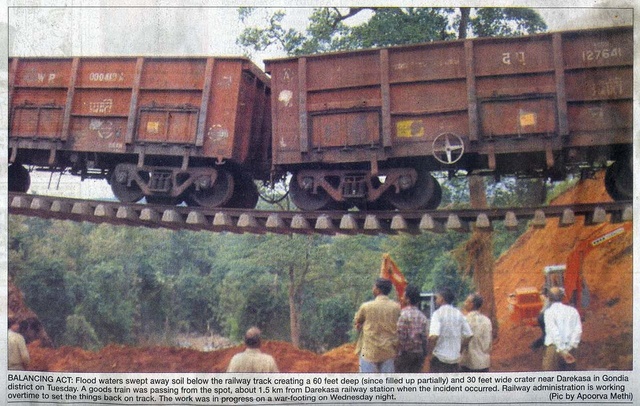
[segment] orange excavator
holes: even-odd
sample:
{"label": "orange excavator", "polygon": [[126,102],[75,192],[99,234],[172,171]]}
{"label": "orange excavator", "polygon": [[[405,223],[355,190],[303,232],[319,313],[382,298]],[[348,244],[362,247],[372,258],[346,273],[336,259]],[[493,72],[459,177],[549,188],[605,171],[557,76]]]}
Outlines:
{"label": "orange excavator", "polygon": [[584,309],[589,305],[590,297],[582,272],[583,264],[586,256],[593,250],[632,230],[632,223],[627,222],[606,233],[601,233],[601,230],[596,231],[597,236],[581,240],[569,255],[565,264],[545,266],[543,270],[545,279],[542,291],[532,287],[519,288],[509,295],[508,301],[512,322],[534,325],[538,325],[538,317],[543,306],[543,295],[552,287],[564,287],[565,295],[564,302],[576,307],[582,316],[584,316]]}

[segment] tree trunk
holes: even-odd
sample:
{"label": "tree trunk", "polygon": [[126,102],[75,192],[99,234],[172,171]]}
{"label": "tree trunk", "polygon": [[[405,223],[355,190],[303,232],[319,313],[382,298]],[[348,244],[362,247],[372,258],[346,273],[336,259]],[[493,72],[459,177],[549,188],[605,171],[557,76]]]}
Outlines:
{"label": "tree trunk", "polygon": [[463,39],[467,38],[467,29],[469,21],[470,12],[470,8],[466,7],[461,7],[460,9],[460,13],[461,15],[458,36],[459,39]]}
{"label": "tree trunk", "polygon": [[[493,256],[493,240],[491,231],[480,230],[474,229],[471,237],[467,244],[467,252],[469,257],[474,283],[479,293],[484,299],[483,309],[490,319],[493,326],[493,336],[497,338],[498,328],[498,324],[495,306],[494,287],[494,278],[493,278],[495,262]],[[487,201],[485,184],[482,176],[472,175],[469,179],[469,185],[471,204],[472,208],[477,209],[484,209],[488,206]]]}
{"label": "tree trunk", "polygon": [[[493,336],[497,337],[498,329],[498,325],[495,306],[494,287],[494,280],[493,276],[495,263],[493,257],[493,245],[492,232],[474,229],[471,237],[467,244],[467,252],[469,256],[474,283],[478,292],[484,299],[483,309],[490,319],[493,326]],[[472,209],[485,209],[488,205],[484,180],[481,176],[473,175],[469,177],[469,188]],[[461,17],[459,31],[459,38],[463,39],[467,37],[467,27],[469,22],[470,8],[460,7]]]}
{"label": "tree trunk", "polygon": [[477,209],[486,209],[488,205],[487,200],[486,194],[486,190],[484,180],[481,176],[475,175],[470,175],[469,178],[469,187],[471,204],[472,208]]}
{"label": "tree trunk", "polygon": [[288,293],[290,316],[290,332],[292,345],[298,349],[300,345],[300,326],[299,315],[298,290],[295,282],[295,269],[293,265],[289,265],[289,286]]}

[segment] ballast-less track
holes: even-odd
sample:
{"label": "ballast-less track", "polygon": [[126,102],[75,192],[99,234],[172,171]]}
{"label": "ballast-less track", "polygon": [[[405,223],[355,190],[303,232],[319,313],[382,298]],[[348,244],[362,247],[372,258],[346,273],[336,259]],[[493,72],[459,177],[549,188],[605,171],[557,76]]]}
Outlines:
{"label": "ballast-less track", "polygon": [[137,204],[125,204],[120,202],[76,199],[16,193],[9,193],[9,214],[83,222],[106,223],[142,227],[157,227],[203,231],[243,233],[324,234],[384,234],[433,232],[437,233],[452,230],[464,232],[476,229],[492,230],[494,222],[503,221],[507,230],[513,230],[523,221],[529,221],[532,227],[545,227],[547,218],[558,217],[561,226],[573,225],[581,216],[586,224],[629,221],[633,218],[632,201],[538,207],[534,208],[495,208],[483,210],[457,210],[353,212],[328,211],[323,212],[275,211],[224,209],[215,209]]}

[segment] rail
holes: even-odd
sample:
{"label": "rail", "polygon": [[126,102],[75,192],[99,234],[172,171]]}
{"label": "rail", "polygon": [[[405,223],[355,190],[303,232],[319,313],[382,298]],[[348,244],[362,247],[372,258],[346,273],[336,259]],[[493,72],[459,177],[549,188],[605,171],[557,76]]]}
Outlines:
{"label": "rail", "polygon": [[492,230],[495,222],[503,222],[506,230],[514,230],[525,220],[531,227],[544,228],[548,218],[559,218],[559,226],[568,226],[583,220],[588,226],[606,222],[619,222],[633,220],[632,201],[550,206],[531,208],[500,208],[451,210],[356,212],[327,211],[317,212],[247,210],[233,209],[212,209],[176,206],[166,206],[139,204],[128,204],[112,201],[76,199],[16,193],[8,193],[9,214],[64,220],[144,227],[156,227],[202,231],[262,234],[266,233],[301,234],[392,234],[403,233],[416,234],[426,232],[442,233],[449,230],[468,232],[474,229]]}

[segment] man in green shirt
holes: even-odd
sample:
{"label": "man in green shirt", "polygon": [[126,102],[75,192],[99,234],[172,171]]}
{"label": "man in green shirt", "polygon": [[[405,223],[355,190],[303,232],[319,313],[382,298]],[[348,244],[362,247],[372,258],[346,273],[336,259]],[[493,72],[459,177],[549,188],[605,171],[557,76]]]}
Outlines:
{"label": "man in green shirt", "polygon": [[394,365],[398,345],[397,324],[401,309],[399,304],[388,297],[392,287],[391,281],[383,278],[378,278],[373,288],[374,300],[363,303],[355,315],[354,322],[356,330],[360,333],[356,347],[356,353],[359,357],[359,372],[375,372],[390,373],[395,372]]}

